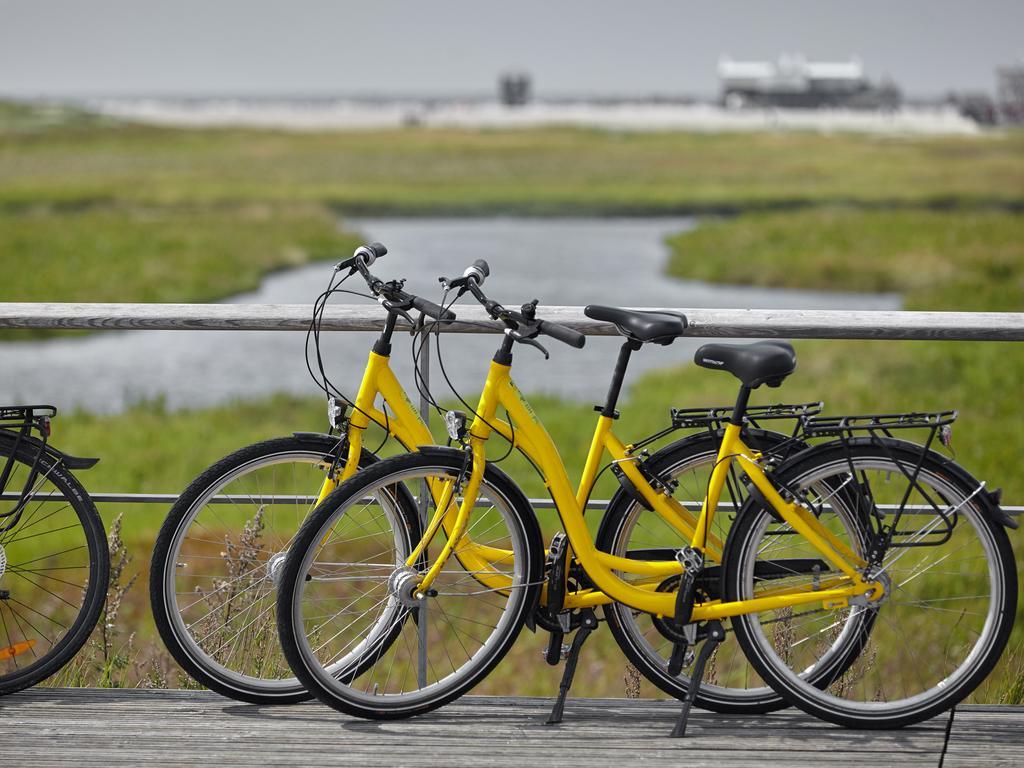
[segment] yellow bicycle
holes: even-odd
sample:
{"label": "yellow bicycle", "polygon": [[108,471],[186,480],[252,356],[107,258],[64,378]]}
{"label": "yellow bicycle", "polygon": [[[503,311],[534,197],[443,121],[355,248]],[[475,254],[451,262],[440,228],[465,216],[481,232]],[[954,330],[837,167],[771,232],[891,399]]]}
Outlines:
{"label": "yellow bicycle", "polygon": [[[259,704],[288,703],[310,698],[304,687],[292,676],[276,645],[274,608],[276,578],[293,535],[310,510],[345,479],[377,460],[374,450],[364,448],[363,437],[372,423],[380,427],[408,451],[435,441],[390,367],[392,341],[398,319],[416,311],[436,320],[453,320],[455,314],[404,290],[403,281],[383,281],[370,273],[369,267],[388,251],[380,242],[359,247],[352,257],[337,264],[334,275],[359,275],[388,314],[370,353],[355,400],[350,402],[331,396],[328,408],[331,431],[327,434],[301,432],[240,448],[209,467],[186,488],[168,514],[155,544],[150,573],[151,608],[164,644],[184,670],[205,686],[231,697]],[[314,329],[328,297],[341,285],[335,278],[314,309]],[[417,509],[410,498],[402,509],[411,527],[417,524]],[[482,283],[487,266],[482,261],[466,270]],[[323,375],[317,336],[317,358]]]}
{"label": "yellow bicycle", "polygon": [[[377,461],[376,450],[363,444],[369,426],[376,425],[408,452],[435,441],[389,365],[397,318],[416,309],[430,318],[452,320],[455,314],[405,291],[401,283],[377,279],[368,269],[387,252],[382,244],[363,245],[335,271],[358,273],[388,314],[369,355],[356,396],[350,403],[333,396],[329,402],[330,434],[302,432],[245,446],[229,454],[200,474],[185,490],[170,511],[156,540],[150,571],[151,609],[165,646],[190,677],[223,695],[258,704],[291,703],[311,697],[283,659],[276,640],[275,589],[286,552],[296,531],[312,509],[344,480]],[[693,494],[702,485],[716,454],[723,408],[705,408],[678,412],[672,429],[700,430],[652,455],[649,466]],[[639,669],[672,696],[685,691],[685,679],[667,673],[668,641],[638,615],[613,616],[612,630]],[[737,687],[704,704],[732,711],[779,707],[782,701],[769,689],[762,687],[759,692]],[[791,436],[768,430],[752,430],[750,437],[767,450],[790,450],[803,444]],[[421,529],[419,510],[411,494],[403,494],[397,510],[413,538]],[[757,417],[774,424],[821,404],[762,408]],[[619,492],[610,504],[608,520],[630,520],[635,511],[633,501]],[[489,274],[487,263],[478,259],[454,283],[482,285]],[[319,313],[332,290],[328,289],[316,306]],[[365,536],[355,527],[353,537]]]}
{"label": "yellow bicycle", "polygon": [[[788,701],[832,722],[867,727],[897,727],[929,717],[965,698],[994,666],[1011,630],[1016,606],[1016,571],[997,497],[951,461],[928,449],[893,437],[891,431],[906,426],[930,428],[932,436],[951,421],[949,414],[913,414],[805,421],[805,433],[839,438],[799,453],[766,474],[763,455],[742,439],[750,392],[763,384],[776,386],[796,368],[795,353],[786,343],[705,344],[694,358],[703,367],[728,371],[740,380],[739,395],[722,437],[701,510],[694,516],[672,494],[672,486],[646,471],[640,454],[614,434],[615,407],[630,355],[646,343],[669,344],[686,330],[683,316],[588,306],[587,316],[614,323],[625,338],[578,489],[573,490],[556,448],[510,377],[513,347],[545,335],[579,347],[584,338],[572,329],[536,318],[534,304],[508,311],[472,284],[466,287],[507,330],[491,364],[471,425],[450,419],[451,434],[462,450],[431,447],[381,462],[353,476],[313,511],[296,536],[281,573],[277,616],[283,651],[296,676],[325,703],[350,714],[376,718],[406,717],[440,706],[472,688],[501,660],[527,621],[542,616],[563,631],[577,629],[552,721],[558,721],[582,642],[597,625],[596,606],[619,605],[654,618],[674,641],[670,669],[678,671],[702,641],[677,734],[711,664],[717,685],[731,686],[730,676],[748,672],[715,663],[727,618],[757,674]],[[638,503],[688,542],[666,556],[663,541],[608,552],[595,545],[584,517],[586,504],[606,452]],[[555,501],[565,534],[544,547],[535,513],[516,484],[485,457],[485,445],[496,431],[535,464]],[[740,469],[749,493],[725,542],[714,534],[715,514],[734,465]],[[423,531],[410,530],[399,511],[406,493],[431,509]],[[499,406],[508,412],[507,424],[496,419]]]}

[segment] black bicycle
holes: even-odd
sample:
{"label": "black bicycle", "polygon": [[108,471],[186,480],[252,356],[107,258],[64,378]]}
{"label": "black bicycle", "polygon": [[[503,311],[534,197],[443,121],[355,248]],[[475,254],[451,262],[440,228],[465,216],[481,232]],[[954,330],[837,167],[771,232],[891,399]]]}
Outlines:
{"label": "black bicycle", "polygon": [[73,457],[55,449],[48,440],[56,408],[46,405],[0,406],[0,696],[29,687],[58,672],[81,649],[95,626],[103,606],[109,574],[109,556],[104,528],[92,499],[70,470],[85,470],[95,465],[99,459]]}

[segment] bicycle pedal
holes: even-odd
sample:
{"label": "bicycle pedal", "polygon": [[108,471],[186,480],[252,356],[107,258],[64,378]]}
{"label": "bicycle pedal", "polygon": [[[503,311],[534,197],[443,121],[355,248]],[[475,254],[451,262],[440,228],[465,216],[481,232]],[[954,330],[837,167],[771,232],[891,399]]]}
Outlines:
{"label": "bicycle pedal", "polygon": [[564,633],[560,632],[551,632],[547,648],[542,653],[547,663],[552,666],[556,666],[560,661],[566,658],[570,645],[563,642],[564,638]]}
{"label": "bicycle pedal", "polygon": [[677,677],[683,668],[691,665],[695,658],[694,646],[697,642],[697,625],[692,623],[684,626],[681,634],[684,639],[673,646],[673,651],[670,657],[667,670],[671,677]]}
{"label": "bicycle pedal", "polygon": [[553,537],[549,548],[546,565],[547,603],[544,607],[549,623],[560,625],[563,633],[569,631],[569,627],[562,615],[566,591],[566,582],[568,574],[568,556],[569,544],[567,535],[563,532],[559,532]]}
{"label": "bicycle pedal", "polygon": [[678,677],[686,663],[689,646],[685,643],[676,643],[673,648],[667,667],[667,671],[670,677]]}

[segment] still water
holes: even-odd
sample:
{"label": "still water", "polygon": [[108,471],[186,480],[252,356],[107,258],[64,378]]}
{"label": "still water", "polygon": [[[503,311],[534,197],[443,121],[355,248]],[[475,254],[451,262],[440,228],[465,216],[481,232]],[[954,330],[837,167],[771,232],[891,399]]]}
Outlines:
{"label": "still water", "polygon": [[[492,272],[485,289],[492,298],[511,306],[538,297],[542,318],[544,305],[612,304],[621,306],[752,308],[899,309],[899,296],[764,289],[715,285],[669,278],[663,274],[668,254],[664,237],[696,226],[691,218],[533,219],[390,219],[346,220],[345,227],[386,244],[390,253],[373,265],[373,273],[384,279],[407,277],[407,290],[438,300],[438,275],[456,276],[477,257],[488,260]],[[106,413],[117,412],[135,402],[161,398],[169,409],[206,406],[242,398],[258,398],[278,391],[311,396],[320,393],[307,374],[304,353],[305,333],[288,332],[162,331],[117,331],[40,342],[0,344],[0,402],[42,402]],[[513,375],[522,390],[596,402],[604,394],[619,341],[591,336],[581,351],[544,339],[552,357],[547,362],[534,348],[518,347]],[[474,403],[489,360],[497,346],[497,336],[442,335],[441,352],[445,370],[458,390]],[[311,303],[331,278],[332,263],[317,263],[268,276],[257,291],[229,298],[230,303]],[[331,333],[323,343],[329,376],[346,391],[354,394],[374,333]],[[626,387],[643,371],[687,362],[700,341],[687,339],[666,347],[647,347],[633,357]],[[392,365],[412,393],[410,337],[396,336]],[[450,395],[437,369],[435,353],[431,382],[438,398]],[[337,303],[357,303],[369,300],[348,296]]]}

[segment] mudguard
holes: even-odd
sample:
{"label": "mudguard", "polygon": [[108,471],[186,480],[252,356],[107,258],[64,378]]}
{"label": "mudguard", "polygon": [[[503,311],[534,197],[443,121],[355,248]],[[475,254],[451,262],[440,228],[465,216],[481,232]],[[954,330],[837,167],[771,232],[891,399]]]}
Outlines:
{"label": "mudguard", "polygon": [[[487,462],[484,477],[488,483],[500,490],[507,497],[523,524],[526,534],[529,539],[530,550],[536,554],[533,562],[529,564],[530,582],[538,580],[543,576],[544,562],[544,544],[537,516],[527,497],[513,480],[495,464]],[[417,451],[427,456],[438,456],[455,457],[462,461],[464,454],[462,450],[440,446],[420,446]],[[532,607],[527,613],[528,626],[533,613]],[[539,603],[541,590],[537,590],[537,602]]]}
{"label": "mudguard", "polygon": [[23,446],[40,450],[53,460],[64,464],[68,469],[76,470],[87,470],[99,462],[100,458],[75,457],[61,451],[49,443],[44,443],[37,438],[30,436],[19,437],[9,433],[0,431],[0,445],[8,449],[19,443]]}

